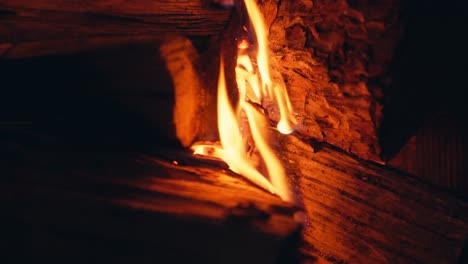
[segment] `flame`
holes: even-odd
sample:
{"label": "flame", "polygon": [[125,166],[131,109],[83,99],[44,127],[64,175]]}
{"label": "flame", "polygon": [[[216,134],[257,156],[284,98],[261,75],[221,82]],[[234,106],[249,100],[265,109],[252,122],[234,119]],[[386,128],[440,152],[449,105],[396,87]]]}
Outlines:
{"label": "flame", "polygon": [[245,0],[244,3],[245,3],[249,18],[251,21],[256,35],[258,46],[257,62],[263,86],[263,93],[274,101],[279,109],[280,113],[280,119],[277,125],[279,131],[284,134],[288,134],[292,132],[296,123],[296,120],[292,113],[294,113],[285,88],[284,83],[272,83],[270,72],[270,67],[268,53],[269,55],[269,50],[267,42],[267,31],[263,16],[254,0]]}
{"label": "flame", "polygon": [[[269,50],[267,42],[267,33],[264,18],[254,0],[245,0],[245,5],[255,33],[257,42],[257,54],[254,61],[249,55],[249,42],[243,38],[238,45],[237,64],[235,70],[239,99],[236,108],[232,106],[229,99],[225,78],[225,72],[223,58],[220,62],[217,103],[218,127],[220,138],[220,144],[195,143],[192,147],[194,153],[223,160],[227,163],[232,171],[242,175],[261,187],[279,196],[286,201],[293,201],[293,196],[287,182],[286,173],[280,161],[269,144],[269,124],[261,106],[265,102],[273,102],[279,111],[280,118],[276,128],[282,133],[289,133],[293,131],[296,122],[288,96],[283,82],[273,82],[270,73]],[[261,173],[259,168],[262,161],[266,169],[266,176]],[[258,161],[254,157],[260,157]]]}

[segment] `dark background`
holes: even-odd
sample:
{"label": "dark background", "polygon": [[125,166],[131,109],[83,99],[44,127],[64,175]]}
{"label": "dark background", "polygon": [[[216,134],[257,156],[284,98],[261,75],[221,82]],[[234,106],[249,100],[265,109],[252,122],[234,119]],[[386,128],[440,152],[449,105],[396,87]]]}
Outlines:
{"label": "dark background", "polygon": [[465,91],[467,87],[467,77],[468,41],[466,36],[468,13],[468,3],[464,1],[430,1],[405,1],[402,6],[401,18],[404,26],[404,35],[396,53],[396,57],[392,66],[394,84],[384,91],[384,118],[379,135],[384,156],[389,157],[393,156],[410,136],[414,134],[418,128],[435,114],[442,111],[453,117],[461,123],[466,131],[465,114]]}

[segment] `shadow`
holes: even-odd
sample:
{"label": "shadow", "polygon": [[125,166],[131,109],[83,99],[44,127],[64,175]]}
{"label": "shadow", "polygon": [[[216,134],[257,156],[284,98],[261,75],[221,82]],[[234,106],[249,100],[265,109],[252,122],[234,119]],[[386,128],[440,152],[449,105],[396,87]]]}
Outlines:
{"label": "shadow", "polygon": [[170,76],[166,71],[164,62],[160,59],[158,45],[154,44],[123,45],[111,47],[64,56],[52,56],[15,60],[0,60],[0,70],[2,77],[2,86],[0,100],[0,129],[33,130],[67,142],[79,148],[143,150],[166,145],[177,145],[172,120],[172,110],[174,103],[173,84]]}
{"label": "shadow", "polygon": [[423,123],[427,119],[440,110],[448,110],[453,114],[458,116],[464,111],[463,88],[466,82],[464,65],[468,57],[467,47],[468,43],[463,33],[468,25],[468,3],[460,0],[455,0],[442,3],[432,0],[427,1],[411,1],[407,3],[402,14],[402,19],[404,26],[403,39],[396,52],[396,59],[392,66],[394,77],[393,85],[384,91],[384,119],[379,132],[380,141],[384,158],[388,159],[394,156],[408,139]]}

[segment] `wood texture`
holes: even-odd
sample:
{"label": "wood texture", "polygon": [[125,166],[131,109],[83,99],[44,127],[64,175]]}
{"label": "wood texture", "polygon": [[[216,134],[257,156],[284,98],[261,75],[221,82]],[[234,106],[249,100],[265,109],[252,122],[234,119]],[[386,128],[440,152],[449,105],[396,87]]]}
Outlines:
{"label": "wood texture", "polygon": [[215,65],[218,65],[218,52],[213,53],[209,51],[200,56],[189,39],[179,36],[175,36],[165,40],[160,46],[161,56],[172,79],[174,90],[174,103],[173,120],[177,137],[184,147],[188,147],[193,144],[195,140],[215,140],[217,137],[216,90],[209,84],[217,80],[217,72],[210,67],[213,72],[207,72],[202,65],[201,60],[206,60]]}
{"label": "wood texture", "polygon": [[[207,36],[216,35],[225,28],[230,16],[230,11],[218,9],[204,5],[201,1],[178,1],[174,0],[158,1],[145,0],[141,1],[127,1],[119,0],[107,1],[103,0],[95,1],[66,1],[60,0],[48,1],[40,0],[28,1],[24,0],[18,1],[6,0],[0,2],[0,47],[10,45],[5,52],[0,48],[0,55],[6,56],[10,49],[34,49],[40,52],[40,47],[48,46],[61,41],[67,44],[56,51],[67,51],[66,47],[72,51],[78,48],[86,48],[86,45],[97,45],[87,40],[91,38],[105,42],[109,39],[115,40],[126,40],[146,38],[153,38],[164,33],[177,33],[190,36]],[[22,56],[30,56],[35,54],[31,52]],[[15,51],[18,55],[20,51]]]}
{"label": "wood texture", "polygon": [[[159,149],[160,156],[75,149],[51,144],[46,137],[31,138],[32,132],[23,133],[11,132],[3,135],[2,161],[1,194],[5,216],[2,220],[10,224],[7,238],[16,238],[17,242],[8,244],[13,253],[16,246],[27,244],[26,252],[42,259],[63,240],[77,240],[75,247],[68,247],[68,243],[63,244],[56,259],[78,254],[84,256],[91,252],[78,241],[88,241],[78,235],[84,232],[94,241],[114,241],[96,254],[102,257],[110,249],[120,246],[131,252],[143,242],[154,253],[139,256],[128,254],[126,259],[156,258],[154,245],[171,249],[167,254],[175,254],[176,259],[188,257],[183,252],[192,249],[201,250],[197,257],[205,259],[241,261],[246,256],[255,263],[268,263],[277,257],[271,252],[280,252],[283,244],[277,240],[298,227],[294,217],[300,222],[305,221],[302,250],[304,263],[455,263],[460,255],[463,244],[468,234],[468,204],[448,194],[430,187],[409,176],[375,165],[361,162],[330,146],[318,145],[314,148],[293,136],[279,138],[284,147],[282,156],[296,190],[301,196],[306,215],[296,214],[295,208],[229,172],[222,166],[193,160],[169,150]],[[23,144],[16,140],[21,133],[27,136]],[[214,257],[207,248],[214,248],[217,253]],[[199,236],[203,236],[204,244],[199,244]],[[131,241],[141,241],[130,247]],[[255,248],[257,243],[262,245],[262,249]],[[221,232],[223,239],[217,236],[216,232]],[[123,256],[114,252],[114,258]],[[237,235],[239,226],[243,231]],[[28,227],[35,232],[29,234]]]}
{"label": "wood texture", "polygon": [[[17,143],[5,141],[8,150],[0,149],[6,158],[1,160],[2,168],[7,168],[2,177],[2,195],[8,206],[7,219],[20,222],[37,230],[51,230],[44,227],[57,225],[67,231],[67,223],[82,224],[93,227],[88,233],[98,232],[105,226],[104,233],[125,233],[120,237],[135,239],[142,235],[145,241],[158,241],[157,234],[166,229],[155,223],[167,223],[150,212],[181,216],[201,215],[205,218],[219,219],[225,213],[225,208],[241,208],[241,216],[247,207],[231,201],[246,192],[245,200],[256,199],[261,210],[246,210],[261,218],[269,209],[262,209],[268,204],[277,204],[272,207],[291,212],[278,198],[257,189],[240,178],[232,178],[218,168],[191,167],[174,178],[152,176],[181,168],[166,162],[154,163],[146,157],[142,160],[114,157],[115,153],[61,152],[50,159],[51,145],[43,142],[43,151],[9,151],[8,147],[17,148]],[[468,232],[467,203],[439,190],[433,189],[408,175],[389,170],[376,165],[363,162],[348,154],[327,145],[313,147],[294,137],[283,137],[283,158],[296,183],[295,189],[302,194],[304,207],[307,213],[307,224],[303,234],[304,240],[303,252],[312,258],[311,262],[338,263],[454,263],[458,257]],[[331,143],[362,158],[371,158],[377,155],[367,144],[375,143],[373,116],[369,114],[373,104],[370,91],[361,83],[350,86],[336,83],[330,74],[326,60],[316,60],[315,56],[326,53],[326,58],[339,50],[323,51],[336,38],[331,30],[313,38],[314,43],[324,39],[323,47],[315,43],[311,50],[294,50],[305,40],[291,36],[284,50],[277,50],[278,69],[285,77],[295,106],[302,121],[298,136],[306,140],[313,138]],[[276,1],[264,1],[263,9],[273,10],[266,20],[281,24],[269,27],[292,36],[302,35],[304,23],[291,23],[298,20],[280,20],[288,1],[281,1],[279,10]],[[347,13],[362,24],[359,14],[348,8],[337,6],[317,13],[312,12],[309,5],[304,5],[298,12],[309,10],[307,14],[296,16],[304,20],[327,14]],[[133,209],[142,214],[130,219],[130,225],[120,220],[122,215],[132,215]],[[382,25],[365,21],[366,26],[380,31]],[[10,44],[1,44],[0,53],[9,54]],[[191,229],[182,229],[175,237],[185,243],[184,232]],[[131,208],[115,211],[106,209],[109,202],[119,208]],[[194,244],[180,244],[183,249],[198,243],[198,239],[188,240]],[[26,1],[10,1],[5,3],[20,5]],[[38,246],[43,242],[39,238],[30,243]],[[271,225],[261,222],[267,233]],[[72,168],[65,177],[62,168]],[[176,193],[181,195],[177,200],[170,199]],[[2,19],[13,14],[2,12]],[[91,126],[89,133],[96,133],[95,128]],[[314,30],[307,28],[305,36]],[[117,166],[129,166],[129,171]],[[89,8],[73,6],[77,10]],[[219,244],[220,251],[227,244]],[[31,236],[26,230],[21,235]],[[121,129],[129,124],[119,124]],[[144,229],[149,226],[160,229]],[[43,252],[40,246],[35,252]],[[308,21],[318,28],[317,23]],[[209,196],[205,190],[212,190]],[[182,208],[179,212],[172,208]],[[53,220],[47,218],[49,213]]]}
{"label": "wood texture", "polygon": [[388,0],[372,3],[368,1],[349,1],[345,0],[333,1],[324,0],[320,1],[301,0],[297,1],[271,1],[261,1],[260,5],[269,29],[269,44],[275,55],[276,62],[274,71],[280,72],[286,83],[299,123],[298,131],[304,139],[313,139],[329,143],[368,160],[380,161],[380,146],[377,133],[382,119],[382,91],[391,81],[388,74],[393,57],[393,51],[398,43],[401,23],[398,19],[400,6],[399,1]]}
{"label": "wood texture", "polygon": [[[389,0],[379,4],[369,4],[365,1],[355,1],[351,4],[346,1],[284,1],[268,0],[260,3],[270,31],[269,40],[277,61],[273,73],[284,77],[300,125],[298,129],[303,138],[328,142],[365,159],[380,161],[380,149],[377,133],[381,120],[382,100],[382,88],[388,84],[388,69],[398,37],[398,5]],[[75,52],[112,44],[156,40],[164,33],[177,33],[188,36],[208,36],[220,34],[226,27],[230,18],[230,11],[209,8],[200,1],[149,1],[73,1],[53,0],[16,1],[9,0],[0,2],[0,57],[16,58]],[[385,26],[387,19],[392,21],[392,27]],[[240,28],[230,36],[236,38]]]}
{"label": "wood texture", "polygon": [[192,262],[201,263],[289,263],[294,260],[294,251],[300,237],[300,221],[295,220],[298,210],[283,202],[277,197],[255,187],[236,175],[202,162],[195,161],[187,156],[167,151],[164,158],[120,152],[77,151],[67,147],[50,144],[45,149],[40,140],[33,140],[39,144],[32,147],[20,138],[19,133],[13,133],[15,140],[10,140],[1,151],[8,156],[7,163],[1,162],[0,193],[3,208],[2,227],[3,240],[10,241],[3,253],[15,263],[23,263],[32,260],[59,263],[64,261],[73,263],[110,261],[118,263],[152,263],[159,262],[182,263]]}
{"label": "wood texture", "polygon": [[301,192],[305,209],[307,213],[307,221],[303,234],[305,243],[303,249],[306,254],[317,257],[327,263],[456,263],[468,234],[468,203],[458,199],[452,195],[432,188],[409,175],[390,170],[378,165],[362,162],[333,147],[319,145],[315,148],[291,136],[283,139],[283,156],[288,169],[297,179],[297,190]]}

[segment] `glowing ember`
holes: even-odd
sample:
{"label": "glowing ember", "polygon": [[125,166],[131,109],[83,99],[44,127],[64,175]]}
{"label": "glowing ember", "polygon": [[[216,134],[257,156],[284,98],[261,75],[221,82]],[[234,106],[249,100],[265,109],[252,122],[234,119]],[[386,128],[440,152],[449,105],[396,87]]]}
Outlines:
{"label": "glowing ember", "polygon": [[[218,86],[218,127],[220,138],[220,143],[195,143],[192,147],[194,154],[220,159],[226,162],[231,170],[242,175],[261,187],[280,196],[283,200],[292,201],[293,197],[288,185],[285,172],[278,157],[268,143],[268,121],[263,112],[261,106],[263,102],[273,102],[279,110],[280,118],[276,128],[282,133],[291,133],[296,122],[284,84],[272,82],[268,57],[269,53],[265,23],[263,17],[254,0],[245,0],[245,5],[254,29],[258,46],[256,60],[252,59],[249,55],[249,42],[244,39],[239,42],[238,47],[237,65],[235,71],[239,97],[239,101],[236,107],[232,107],[229,99],[225,80],[224,63],[221,58]],[[261,161],[266,168],[266,177],[259,171]],[[257,153],[261,160],[255,159]]]}

